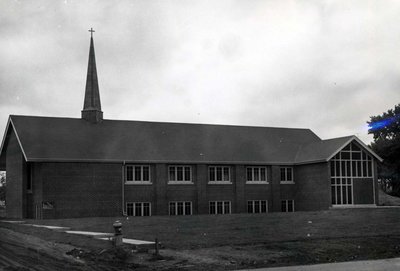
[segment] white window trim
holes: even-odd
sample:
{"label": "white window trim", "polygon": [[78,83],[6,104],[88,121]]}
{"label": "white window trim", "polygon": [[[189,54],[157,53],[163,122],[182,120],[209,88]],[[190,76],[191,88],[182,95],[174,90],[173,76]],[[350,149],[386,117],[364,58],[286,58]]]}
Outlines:
{"label": "white window trim", "polygon": [[152,182],[150,181],[127,181],[126,180],[125,185],[152,185]]}
{"label": "white window trim", "polygon": [[253,185],[251,184],[258,185],[265,185],[270,183],[267,181],[246,181],[246,184]]}
{"label": "white window trim", "polygon": [[295,184],[295,182],[293,181],[282,181],[279,183],[284,184]]}
{"label": "white window trim", "polygon": [[[194,184],[193,179],[193,167],[190,165],[171,165],[169,166],[168,167],[168,184],[176,185],[193,184]],[[190,179],[189,181],[183,180],[182,181],[176,180],[170,180],[170,169],[171,167],[175,167],[175,176],[177,176],[177,167],[183,167],[183,178],[185,178],[185,167],[189,167],[190,169]]]}
{"label": "white window trim", "polygon": [[[295,200],[293,199],[284,199],[280,201],[285,201],[286,205],[286,211],[281,211],[284,212],[288,213],[295,212]],[[288,211],[289,201],[292,201],[292,210],[294,211]]]}
{"label": "white window trim", "polygon": [[[193,214],[193,205],[192,201],[170,201],[168,204],[168,211],[170,216],[188,216]],[[179,202],[183,203],[183,210],[184,214],[182,215],[178,215],[178,204]],[[170,209],[170,204],[173,203],[175,204],[175,214],[171,214]],[[190,214],[186,214],[185,209],[186,211],[185,205],[186,203],[190,203]]]}
{"label": "white window trim", "polygon": [[[217,204],[218,202],[222,202],[222,214],[232,214],[232,205],[231,201],[227,200],[217,200],[215,201],[209,201],[208,210],[209,208],[209,214],[211,214],[210,211],[210,206],[212,202],[216,203],[215,204],[214,214],[211,215],[222,215],[217,213],[217,207],[218,209]],[[225,202],[229,202],[229,213],[225,213]]]}
{"label": "white window trim", "polygon": [[[208,166],[208,173],[207,171],[208,177],[208,184],[216,185],[219,184],[225,185],[226,184],[232,184],[231,171],[231,167],[229,166],[221,166],[215,165],[217,166]],[[222,179],[224,175],[224,168],[228,168],[229,181],[222,180],[220,181],[217,180],[211,181],[210,178],[210,168],[214,168],[214,176],[216,180],[217,175],[217,170],[215,170],[219,167],[223,168],[222,169]]]}
{"label": "white window trim", "polygon": [[[291,168],[291,174],[292,180],[290,181],[286,181],[288,180],[282,181],[281,179],[280,184],[295,184],[294,177],[294,169],[293,167],[280,167],[280,171],[283,168],[285,169],[285,176],[287,180],[287,169],[290,168]],[[280,173],[282,172],[278,172]]]}
{"label": "white window trim", "polygon": [[[249,166],[245,168],[245,172],[246,176],[245,175],[246,183],[247,184],[269,184],[268,179],[268,171],[267,167],[263,166]],[[254,181],[249,181],[247,178],[247,171],[250,167],[252,170],[252,175],[254,180],[254,168],[258,168],[260,170],[262,168],[266,169],[265,170],[265,174],[266,180],[264,181],[260,180]]]}
{"label": "white window trim", "polygon": [[[138,204],[141,204],[141,213],[144,214],[144,203],[148,203],[149,205],[149,216],[152,216],[152,211],[151,204],[152,206],[151,202],[126,202],[126,214],[128,214],[128,204],[132,204],[133,205],[132,209],[133,207],[133,212],[132,216],[136,216],[136,206],[134,205]],[[143,217],[144,217],[144,215],[140,215]]]}
{"label": "white window trim", "polygon": [[230,181],[209,181],[208,184],[213,185],[220,185],[218,184],[223,185],[228,184],[232,184],[232,182]]}
{"label": "white window trim", "polygon": [[[346,178],[350,177],[354,179],[361,178],[359,179],[374,178],[374,161],[372,156],[360,146],[356,146],[361,149],[359,150],[352,150],[352,147],[350,147],[350,150],[342,150],[335,155],[330,161],[330,162],[339,162],[341,166],[342,161],[343,162],[350,162],[350,175],[349,177],[346,173],[343,177],[341,167],[339,170],[339,175],[336,175],[336,163],[335,164],[335,176],[330,176],[333,177],[342,177]],[[358,172],[358,166],[360,163],[360,170],[361,176],[353,176],[353,161],[356,162],[356,172]],[[341,156],[341,152],[345,152],[350,154],[350,159],[342,159]],[[360,159],[353,159],[352,157],[352,153],[360,153]],[[366,175],[364,175],[364,163],[362,162],[366,162]],[[363,158],[363,153],[365,154],[366,159]],[[369,170],[370,165],[369,162],[371,162],[371,169]],[[339,155],[339,160],[335,157]],[[371,175],[368,174],[369,171],[371,171]],[[350,143],[350,146],[352,146],[352,143]],[[347,170],[347,165],[346,168]]]}
{"label": "white window trim", "polygon": [[[247,205],[250,201],[252,204],[253,212],[249,213],[250,214],[259,214],[268,213],[268,200],[248,200],[247,203]],[[260,211],[259,213],[255,213],[254,211],[255,207],[255,203],[256,201],[259,202],[260,206]],[[266,202],[266,212],[261,212],[261,202],[264,201]],[[248,208],[248,206],[245,207]]]}
{"label": "white window trim", "polygon": [[[132,164],[129,164],[125,166],[125,184],[128,185],[152,185],[151,176],[151,169],[150,165],[139,165],[141,164],[136,165]],[[136,181],[134,180],[135,176],[135,167],[141,167],[141,175],[143,175],[143,167],[148,167],[149,169],[149,180],[147,181],[139,180],[141,181]],[[133,180],[129,181],[127,179],[127,173],[128,167],[132,167],[133,173]]]}
{"label": "white window trim", "polygon": [[192,185],[195,183],[192,181],[168,181],[168,184],[175,185],[188,185],[188,184]]}

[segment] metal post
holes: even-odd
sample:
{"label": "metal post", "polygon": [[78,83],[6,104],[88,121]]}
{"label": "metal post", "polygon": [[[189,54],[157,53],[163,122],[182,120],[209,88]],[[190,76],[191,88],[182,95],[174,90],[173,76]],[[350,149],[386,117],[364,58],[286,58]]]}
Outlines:
{"label": "metal post", "polygon": [[121,246],[123,243],[122,227],[122,223],[118,220],[113,223],[114,231],[114,237],[113,241],[114,246]]}
{"label": "metal post", "polygon": [[157,255],[158,257],[159,253],[159,245],[158,238],[155,238],[155,255]]}

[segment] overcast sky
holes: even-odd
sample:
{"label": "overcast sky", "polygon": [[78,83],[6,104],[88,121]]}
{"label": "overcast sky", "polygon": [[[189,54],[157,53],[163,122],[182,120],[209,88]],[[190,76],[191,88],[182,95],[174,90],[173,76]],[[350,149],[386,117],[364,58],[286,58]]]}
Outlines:
{"label": "overcast sky", "polygon": [[94,38],[102,108],[106,119],[204,123],[262,126],[308,128],[324,139],[355,134],[368,144],[372,139],[367,133],[366,122],[370,116],[380,114],[400,102],[400,1],[249,1],[245,0],[229,1],[184,1],[180,0],[166,1],[109,1],[15,1],[1,0],[0,5],[0,131],[4,131],[9,114],[69,117],[79,118],[83,105],[91,26],[95,29]]}

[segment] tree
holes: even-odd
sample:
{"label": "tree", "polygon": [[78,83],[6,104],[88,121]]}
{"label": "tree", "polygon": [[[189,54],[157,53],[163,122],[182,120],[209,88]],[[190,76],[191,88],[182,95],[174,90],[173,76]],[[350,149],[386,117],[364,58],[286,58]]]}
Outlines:
{"label": "tree", "polygon": [[6,174],[3,170],[3,172],[0,171],[0,201],[5,201],[6,185]]}
{"label": "tree", "polygon": [[394,109],[390,109],[386,112],[382,113],[382,115],[374,116],[370,117],[370,121],[367,121],[369,128],[368,133],[373,135],[374,141],[371,145],[372,149],[381,157],[385,160],[378,167],[378,177],[383,181],[390,184],[393,188],[393,193],[400,196],[400,104],[395,105]]}

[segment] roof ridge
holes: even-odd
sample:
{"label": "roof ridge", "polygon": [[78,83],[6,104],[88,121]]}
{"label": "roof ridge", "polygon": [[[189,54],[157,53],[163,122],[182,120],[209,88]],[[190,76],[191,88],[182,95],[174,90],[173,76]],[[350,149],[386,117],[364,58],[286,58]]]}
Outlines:
{"label": "roof ridge", "polygon": [[339,140],[337,139],[352,138],[357,136],[354,135],[347,135],[349,136],[334,137],[335,138],[322,139],[322,141]]}
{"label": "roof ridge", "polygon": [[[310,128],[287,127],[262,126],[250,125],[228,124],[221,124],[205,123],[183,122],[160,121],[137,120],[130,120],[108,119],[104,119],[103,122],[129,122],[152,123],[162,124],[193,125],[200,125],[215,126],[234,127],[255,128],[259,128],[261,129],[266,128],[271,129],[292,130],[296,130],[309,131],[315,135],[316,137],[320,139]],[[58,119],[62,119],[81,120],[81,118],[71,117],[59,117],[45,116],[23,115],[17,115],[11,114],[10,117],[39,118]]]}

